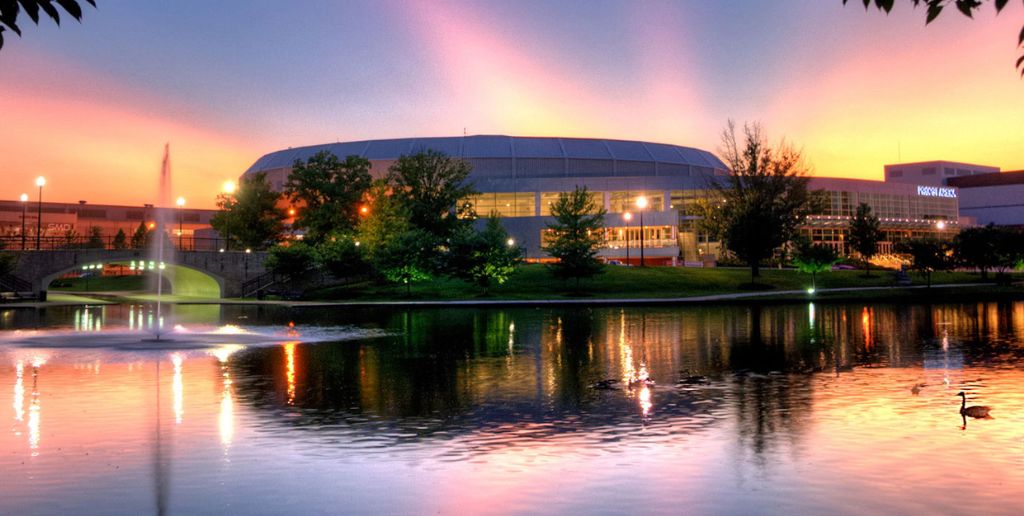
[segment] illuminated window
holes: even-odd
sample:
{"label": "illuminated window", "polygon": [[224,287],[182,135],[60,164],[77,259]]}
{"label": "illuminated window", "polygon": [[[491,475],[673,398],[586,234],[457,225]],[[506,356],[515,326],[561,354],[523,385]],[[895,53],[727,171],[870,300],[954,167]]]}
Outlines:
{"label": "illuminated window", "polygon": [[[558,199],[562,192],[542,192],[541,197],[540,216],[551,216],[551,207]],[[589,192],[589,193],[594,202],[597,209],[603,208],[603,192]]]}
{"label": "illuminated window", "polygon": [[648,206],[644,211],[664,211],[665,207],[664,191],[649,191],[639,190],[637,191],[619,191],[610,193],[608,213],[615,213],[638,211],[636,200],[641,196],[647,197]]}
{"label": "illuminated window", "polygon": [[534,192],[506,192],[502,193],[484,193],[469,199],[478,217],[488,217],[493,211],[502,217],[527,217],[534,216],[536,212],[536,201]]}

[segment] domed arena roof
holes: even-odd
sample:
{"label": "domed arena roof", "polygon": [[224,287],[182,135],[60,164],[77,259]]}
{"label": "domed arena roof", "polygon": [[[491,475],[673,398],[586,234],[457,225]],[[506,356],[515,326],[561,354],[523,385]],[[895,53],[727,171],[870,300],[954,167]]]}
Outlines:
{"label": "domed arena roof", "polygon": [[273,152],[258,159],[244,174],[291,167],[297,159],[304,160],[325,149],[342,158],[351,155],[363,156],[373,162],[391,162],[402,156],[429,149],[468,160],[474,164],[474,175],[497,177],[507,174],[519,177],[614,176],[670,175],[674,172],[687,175],[710,174],[727,169],[726,165],[712,153],[695,148],[666,144],[624,140],[548,137],[520,137],[500,135],[473,135],[475,136],[410,138],[333,143],[295,148]]}

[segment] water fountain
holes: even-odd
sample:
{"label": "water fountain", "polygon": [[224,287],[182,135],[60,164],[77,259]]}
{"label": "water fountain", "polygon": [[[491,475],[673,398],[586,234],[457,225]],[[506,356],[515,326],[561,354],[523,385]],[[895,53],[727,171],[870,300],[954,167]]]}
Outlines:
{"label": "water fountain", "polygon": [[156,315],[155,336],[153,340],[160,341],[162,337],[163,322],[162,305],[162,295],[164,276],[166,266],[164,261],[167,221],[167,209],[170,205],[171,192],[170,171],[169,142],[165,146],[161,167],[158,192],[158,201],[155,206],[155,232],[149,249],[151,256],[156,264]]}

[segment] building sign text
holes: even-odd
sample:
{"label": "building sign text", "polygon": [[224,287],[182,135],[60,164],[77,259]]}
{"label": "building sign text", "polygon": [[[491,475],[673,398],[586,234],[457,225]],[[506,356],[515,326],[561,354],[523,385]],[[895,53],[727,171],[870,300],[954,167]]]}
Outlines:
{"label": "building sign text", "polygon": [[951,188],[919,185],[917,188],[917,194],[920,196],[952,198],[957,198],[957,192],[955,188]]}

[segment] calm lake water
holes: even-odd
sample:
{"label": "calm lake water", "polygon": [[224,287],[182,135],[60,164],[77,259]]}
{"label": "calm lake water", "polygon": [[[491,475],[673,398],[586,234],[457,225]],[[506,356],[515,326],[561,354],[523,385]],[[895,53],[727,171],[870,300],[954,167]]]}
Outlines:
{"label": "calm lake water", "polygon": [[[0,514],[16,514],[519,513],[790,514],[965,513],[1020,514],[1024,487],[1024,302],[944,305],[812,304],[772,306],[558,309],[291,310],[267,307],[184,306],[173,308],[172,320],[190,330],[228,324],[281,335],[274,345],[155,350],[18,346],[0,342]],[[155,324],[150,306],[0,311],[0,337],[29,334],[36,329],[87,332],[145,328]],[[968,392],[968,403],[992,405],[994,419],[961,421],[960,390]],[[302,343],[300,335],[341,340]]]}

